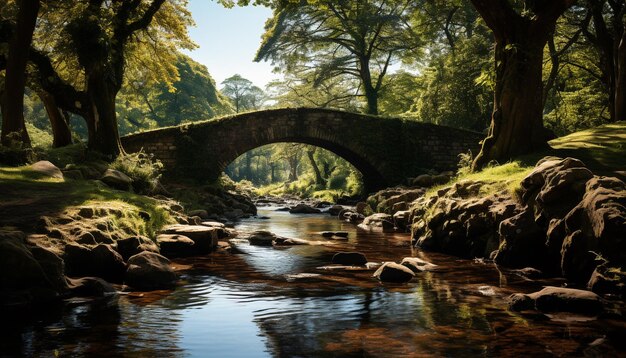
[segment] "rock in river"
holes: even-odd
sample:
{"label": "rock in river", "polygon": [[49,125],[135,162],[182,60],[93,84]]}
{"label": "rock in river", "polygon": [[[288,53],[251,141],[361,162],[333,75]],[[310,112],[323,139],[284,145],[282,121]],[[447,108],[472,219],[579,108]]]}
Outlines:
{"label": "rock in river", "polygon": [[393,262],[386,262],[375,272],[373,276],[379,279],[380,281],[385,282],[403,283],[410,281],[414,277],[414,273],[410,269],[403,265],[398,264]]}
{"label": "rock in river", "polygon": [[539,291],[527,295],[518,293],[514,294],[509,297],[509,307],[511,310],[518,311],[529,309],[536,309],[543,312],[568,312],[586,314],[597,314],[601,312],[603,308],[603,303],[598,295],[590,291],[558,287],[548,286]]}
{"label": "rock in river", "polygon": [[132,257],[128,261],[129,266],[125,278],[124,283],[133,289],[138,290],[146,290],[169,289],[174,287],[177,279],[175,272],[169,265],[170,261],[163,256],[155,253],[145,251]]}
{"label": "rock in river", "polygon": [[294,214],[314,214],[321,213],[321,210],[317,209],[305,204],[299,204],[289,210],[289,213]]}
{"label": "rock in river", "polygon": [[345,265],[358,265],[362,266],[367,264],[367,259],[365,255],[361,253],[357,252],[339,252],[334,255],[332,259],[332,263],[336,264]]}

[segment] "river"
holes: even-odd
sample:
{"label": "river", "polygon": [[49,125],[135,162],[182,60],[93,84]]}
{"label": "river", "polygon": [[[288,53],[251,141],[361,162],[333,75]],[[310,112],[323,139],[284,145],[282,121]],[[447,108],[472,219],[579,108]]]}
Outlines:
{"label": "river", "polygon": [[[47,307],[45,315],[34,313],[32,317],[5,317],[0,334],[0,357],[22,356],[193,357],[349,357],[532,356],[618,356],[626,353],[626,322],[610,315],[600,318],[566,315],[520,314],[507,311],[505,299],[512,292],[533,292],[545,285],[562,285],[560,280],[532,281],[488,263],[423,252],[411,247],[409,234],[358,233],[354,226],[327,215],[294,215],[269,208],[259,208],[259,215],[270,219],[250,218],[236,225],[238,231],[267,230],[283,236],[310,240],[322,245],[304,245],[280,248],[251,246],[238,240],[232,253],[222,250],[206,257],[175,260],[175,264],[181,271],[182,281],[177,290],[123,294],[113,300],[70,299],[57,307]],[[339,270],[328,268],[332,255],[339,251],[358,251],[366,254],[370,262],[399,261],[406,256],[417,256],[439,265],[438,271],[419,273],[409,284],[382,284],[372,277],[372,270]],[[349,241],[337,242],[322,239],[319,231],[349,231]],[[623,302],[611,305],[614,311],[624,310]]]}

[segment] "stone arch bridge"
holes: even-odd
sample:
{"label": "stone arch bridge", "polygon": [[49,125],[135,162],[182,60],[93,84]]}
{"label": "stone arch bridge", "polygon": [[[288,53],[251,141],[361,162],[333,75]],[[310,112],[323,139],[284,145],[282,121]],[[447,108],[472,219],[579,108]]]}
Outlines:
{"label": "stone arch bridge", "polygon": [[479,147],[478,143],[484,136],[479,133],[437,125],[394,118],[384,118],[334,110],[306,108],[288,108],[244,113],[216,119],[138,133],[122,137],[122,143],[127,152],[136,152],[142,149],[164,162],[165,175],[191,178],[208,181],[217,179],[228,165],[240,155],[259,146],[280,142],[296,142],[314,145],[331,151],[347,160],[362,173],[366,189],[371,192],[388,186],[406,183],[406,179],[420,174],[429,169],[441,171],[457,169],[458,154],[470,150],[475,154]]}

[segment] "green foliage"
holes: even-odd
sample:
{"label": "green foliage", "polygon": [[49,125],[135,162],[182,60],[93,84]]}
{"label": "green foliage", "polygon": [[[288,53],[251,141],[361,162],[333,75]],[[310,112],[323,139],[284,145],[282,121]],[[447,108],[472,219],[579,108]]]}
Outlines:
{"label": "green foliage", "polygon": [[[350,164],[333,153],[313,146],[296,143],[279,143],[264,146],[251,150],[238,158],[226,168],[226,174],[244,188],[257,187],[255,191],[258,195],[276,195],[291,194],[306,197],[314,197],[324,192],[327,197],[331,193],[340,195],[359,195],[363,190],[361,174]],[[323,182],[317,182],[314,166],[316,166]],[[313,161],[308,156],[308,152],[312,153]]]}
{"label": "green foliage", "polygon": [[252,82],[238,74],[236,74],[222,81],[222,93],[230,99],[237,113],[249,110],[258,110],[262,107],[266,97],[265,93],[259,87],[255,86]]}
{"label": "green foliage", "polygon": [[475,31],[471,37],[457,40],[454,52],[449,51],[433,57],[428,67],[424,69],[418,80],[421,84],[413,93],[417,92],[416,96],[417,100],[412,110],[420,120],[437,124],[482,131],[487,127],[492,107],[493,88],[485,80],[484,73],[491,73],[492,69],[491,39],[485,31]]}
{"label": "green foliage", "polygon": [[52,135],[47,131],[40,129],[36,127],[32,124],[27,122],[26,127],[30,137],[33,148],[51,148],[53,141]]}
{"label": "green foliage", "polygon": [[472,155],[471,151],[466,152],[468,153],[461,153],[458,155],[459,159],[459,162],[457,166],[457,175],[460,176],[464,176],[470,174],[472,171],[472,166],[474,159],[473,155]]}
{"label": "green foliage", "polygon": [[159,186],[159,180],[163,166],[159,160],[155,160],[151,154],[147,154],[142,152],[128,154],[119,156],[111,165],[111,168],[122,172],[129,176],[132,180],[133,188],[135,192],[144,194],[153,192]]}
{"label": "green foliage", "polygon": [[257,53],[256,60],[269,60],[280,67],[283,71],[312,79],[313,88],[326,81],[338,78],[351,78],[358,84],[352,96],[365,94],[368,100],[368,113],[378,114],[377,101],[386,74],[390,66],[398,62],[403,54],[409,51],[417,51],[421,38],[410,28],[411,17],[418,9],[418,3],[399,1],[333,1],[320,0],[307,2],[275,2],[274,16],[266,22],[262,43]]}
{"label": "green foliage", "polygon": [[125,134],[141,130],[176,125],[183,123],[209,119],[221,115],[232,113],[233,109],[228,99],[217,90],[215,82],[205,66],[182,54],[178,54],[176,68],[179,75],[178,79],[172,83],[164,82],[155,83],[143,80],[130,81],[122,90],[117,101],[118,116],[120,120],[120,133]]}

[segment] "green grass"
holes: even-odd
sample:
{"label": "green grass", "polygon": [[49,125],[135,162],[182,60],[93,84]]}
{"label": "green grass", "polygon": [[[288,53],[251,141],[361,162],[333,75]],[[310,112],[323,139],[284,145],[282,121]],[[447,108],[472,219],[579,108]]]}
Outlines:
{"label": "green grass", "polygon": [[[0,200],[0,226],[14,226],[31,232],[40,216],[55,216],[72,210],[78,206],[87,206],[120,210],[125,214],[116,220],[120,229],[125,227],[133,228],[135,232],[145,235],[151,236],[164,225],[173,222],[168,210],[160,205],[157,200],[144,196],[122,191],[115,190],[95,181],[79,180],[67,181],[47,177],[33,171],[27,166],[10,168],[0,167],[0,186],[2,193]],[[139,214],[142,210],[150,215],[149,221],[144,221]]]}
{"label": "green grass", "polygon": [[610,174],[611,171],[620,170],[626,170],[626,122],[622,121],[593,128],[568,135],[551,141],[550,144],[554,149],[552,153],[559,156],[571,156],[582,160],[591,169],[596,172],[603,174]]}
{"label": "green grass", "polygon": [[573,157],[582,160],[595,174],[604,175],[612,175],[614,171],[626,170],[626,122],[617,122],[570,134],[553,140],[549,142],[552,149],[544,152],[523,156],[505,164],[490,166],[478,172],[460,175],[452,179],[449,183],[431,188],[427,191],[426,196],[434,194],[438,190],[459,181],[465,180],[482,181],[488,183],[481,189],[481,194],[488,195],[506,189],[513,195],[520,190],[520,181],[531,172],[538,160],[546,156]]}

